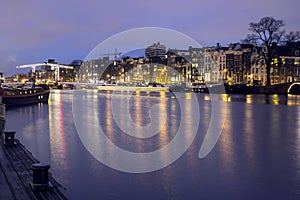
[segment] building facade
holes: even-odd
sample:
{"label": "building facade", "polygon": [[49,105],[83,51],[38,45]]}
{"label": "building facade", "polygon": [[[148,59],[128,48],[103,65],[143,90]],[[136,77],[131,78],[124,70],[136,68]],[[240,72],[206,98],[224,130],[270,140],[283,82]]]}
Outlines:
{"label": "building facade", "polygon": [[[142,84],[154,82],[165,84],[191,83],[196,82],[217,83],[224,82],[230,84],[265,85],[267,78],[266,64],[261,52],[266,49],[250,44],[243,44],[237,43],[231,44],[227,47],[222,47],[218,44],[213,47],[195,48],[191,47],[182,50],[176,49],[169,49],[166,52],[166,47],[159,43],[155,43],[146,48],[145,53],[146,57],[133,58],[127,57],[117,60],[111,61],[108,57],[84,62],[79,70],[78,77],[79,81],[97,81],[104,80],[111,83]],[[300,81],[300,42],[277,46],[276,53],[272,59],[270,73],[271,83],[276,84]]]}

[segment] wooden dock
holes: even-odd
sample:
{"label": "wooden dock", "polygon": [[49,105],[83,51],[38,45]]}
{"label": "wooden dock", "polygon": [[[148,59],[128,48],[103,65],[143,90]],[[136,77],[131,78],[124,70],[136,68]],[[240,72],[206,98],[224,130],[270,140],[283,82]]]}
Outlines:
{"label": "wooden dock", "polygon": [[3,136],[1,133],[0,138],[0,199],[11,200],[11,199],[20,200],[63,200],[67,199],[65,193],[65,189],[58,183],[55,180],[49,172],[49,185],[48,189],[44,190],[38,190],[34,187],[33,182],[33,172],[31,168],[32,164],[40,162],[32,156],[32,154],[16,139],[13,145],[5,145],[3,140]]}

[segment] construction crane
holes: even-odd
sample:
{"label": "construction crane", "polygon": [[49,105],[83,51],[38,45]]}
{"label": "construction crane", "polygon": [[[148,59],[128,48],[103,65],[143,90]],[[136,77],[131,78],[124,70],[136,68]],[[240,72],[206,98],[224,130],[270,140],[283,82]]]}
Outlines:
{"label": "construction crane", "polygon": [[100,54],[100,56],[112,56],[113,55],[114,56],[114,60],[116,61],[118,56],[119,56],[123,53],[122,52],[118,52],[116,48],[114,53],[112,53]]}
{"label": "construction crane", "polygon": [[50,66],[51,68],[51,70],[55,70],[57,75],[56,77],[56,81],[60,80],[60,70],[59,70],[60,68],[69,69],[75,69],[71,66],[65,65],[49,62],[44,62],[44,63],[28,64],[24,65],[16,66],[17,69],[30,68],[31,68],[32,74],[34,74],[36,70],[36,67],[46,66]]}

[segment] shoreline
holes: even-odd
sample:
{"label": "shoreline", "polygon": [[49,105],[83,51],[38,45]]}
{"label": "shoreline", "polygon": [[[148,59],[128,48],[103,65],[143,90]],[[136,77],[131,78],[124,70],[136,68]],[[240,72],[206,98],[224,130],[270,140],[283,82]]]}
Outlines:
{"label": "shoreline", "polygon": [[[263,86],[259,85],[255,86],[249,86],[245,84],[237,84],[233,85],[223,84],[212,85],[208,84],[203,84],[197,88],[197,86],[189,87],[182,84],[153,87],[126,86],[116,85],[92,85],[86,84],[88,85],[81,84],[76,88],[76,84],[73,85],[72,89],[81,89],[86,90],[91,89],[95,89],[99,92],[119,92],[123,93],[123,92],[127,93],[138,92],[152,93],[159,92],[190,92],[201,93],[224,94],[267,94],[265,95],[271,94],[286,95],[291,94],[296,95],[300,95],[300,83],[282,83],[284,84],[279,84],[267,86]],[[63,86],[57,90],[64,90]]]}

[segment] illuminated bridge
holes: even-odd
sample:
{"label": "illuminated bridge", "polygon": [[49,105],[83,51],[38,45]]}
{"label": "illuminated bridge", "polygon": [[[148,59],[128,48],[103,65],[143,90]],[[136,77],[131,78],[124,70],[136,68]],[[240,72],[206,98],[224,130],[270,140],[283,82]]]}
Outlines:
{"label": "illuminated bridge", "polygon": [[296,83],[291,83],[287,90],[287,93],[290,94],[300,94],[300,82],[294,82]]}
{"label": "illuminated bridge", "polygon": [[286,94],[300,94],[300,82],[296,82],[292,83],[287,83],[272,85],[269,87],[269,93]]}

